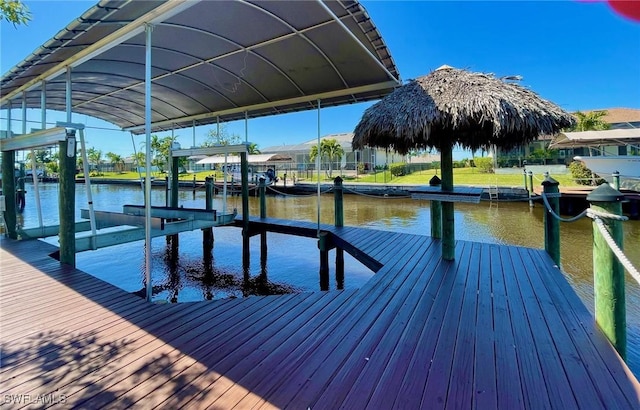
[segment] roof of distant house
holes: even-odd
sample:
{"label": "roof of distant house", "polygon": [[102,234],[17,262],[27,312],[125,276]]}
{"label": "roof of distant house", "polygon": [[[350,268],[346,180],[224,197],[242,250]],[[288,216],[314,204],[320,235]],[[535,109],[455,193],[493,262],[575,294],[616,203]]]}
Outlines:
{"label": "roof of distant house", "polygon": [[581,111],[586,114],[595,111],[606,111],[607,113],[603,118],[606,122],[610,124],[623,123],[636,122],[640,122],[640,109],[624,108],[608,108],[604,109],[590,110]]}

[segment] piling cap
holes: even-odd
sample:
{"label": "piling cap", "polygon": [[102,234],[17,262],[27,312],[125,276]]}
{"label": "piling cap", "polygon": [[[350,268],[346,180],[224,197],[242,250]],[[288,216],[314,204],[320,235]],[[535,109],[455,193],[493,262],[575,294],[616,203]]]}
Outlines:
{"label": "piling cap", "polygon": [[544,181],[540,184],[546,187],[547,186],[558,186],[559,184],[559,182],[553,178],[551,176],[547,175],[544,180]]}
{"label": "piling cap", "polygon": [[430,179],[429,184],[431,186],[440,186],[441,184],[441,179],[436,175],[435,175]]}
{"label": "piling cap", "polygon": [[343,179],[339,176],[337,176],[334,180],[334,184],[339,185],[341,185],[343,181]]}
{"label": "piling cap", "polygon": [[605,183],[600,185],[590,193],[586,197],[587,201],[592,202],[621,202],[625,198],[624,195],[617,190],[612,188],[609,184]]}

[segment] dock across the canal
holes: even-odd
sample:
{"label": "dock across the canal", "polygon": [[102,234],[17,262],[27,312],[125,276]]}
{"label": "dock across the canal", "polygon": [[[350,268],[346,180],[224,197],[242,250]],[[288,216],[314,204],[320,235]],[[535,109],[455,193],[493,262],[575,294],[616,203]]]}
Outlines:
{"label": "dock across the canal", "polygon": [[[602,333],[559,269],[543,250],[457,240],[454,261],[443,261],[438,238],[353,227],[322,226],[331,239],[377,272],[363,288],[173,304],[153,304],[49,257],[57,248],[40,241],[19,241],[3,238],[0,243],[0,299],[2,359],[0,393],[7,404],[46,401],[84,408],[181,408],[376,408],[504,408],[599,408],[636,409],[640,407],[640,384]],[[251,229],[305,234],[318,228],[314,223],[254,218],[250,222]]]}

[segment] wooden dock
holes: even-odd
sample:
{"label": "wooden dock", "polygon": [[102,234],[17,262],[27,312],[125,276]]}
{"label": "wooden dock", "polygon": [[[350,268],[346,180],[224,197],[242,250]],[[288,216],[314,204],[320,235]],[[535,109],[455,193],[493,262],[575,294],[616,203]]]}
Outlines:
{"label": "wooden dock", "polygon": [[[161,408],[403,408],[639,408],[640,385],[596,326],[592,317],[544,251],[517,247],[457,241],[455,262],[440,260],[440,242],[429,237],[350,227],[324,227],[338,244],[368,263],[377,273],[362,289],[174,304],[152,304],[78,270],[63,266],[47,256],[57,248],[39,241],[0,240],[0,334],[1,346],[0,393],[7,404],[64,402],[64,407]],[[251,228],[310,234],[317,225],[304,222],[251,219]]]}

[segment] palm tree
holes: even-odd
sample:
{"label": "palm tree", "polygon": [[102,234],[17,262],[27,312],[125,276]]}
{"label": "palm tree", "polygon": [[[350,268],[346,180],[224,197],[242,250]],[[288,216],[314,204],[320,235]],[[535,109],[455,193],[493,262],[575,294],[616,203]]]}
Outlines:
{"label": "palm tree", "polygon": [[90,164],[95,164],[98,175],[100,174],[100,165],[102,161],[102,151],[97,149],[93,147],[92,147],[87,150],[87,159]]}
{"label": "palm tree", "polygon": [[250,155],[254,155],[261,154],[261,152],[258,147],[258,144],[256,143],[250,143],[248,147],[248,154]]}
{"label": "palm tree", "polygon": [[[320,144],[320,156],[321,160],[328,161],[328,175],[330,179],[332,176],[332,172],[333,162],[340,161],[344,153],[343,149],[336,139],[323,139]],[[312,146],[309,156],[311,161],[314,161],[318,155],[318,146]]]}
{"label": "palm tree", "polygon": [[610,125],[603,118],[609,113],[605,110],[600,110],[598,111],[592,111],[585,113],[578,111],[573,115],[577,118],[577,123],[574,129],[576,131],[603,130],[610,129]]}
{"label": "palm tree", "polygon": [[123,170],[124,166],[124,162],[123,158],[119,155],[112,152],[108,152],[106,155],[110,162],[113,166],[115,171],[121,173]]}

